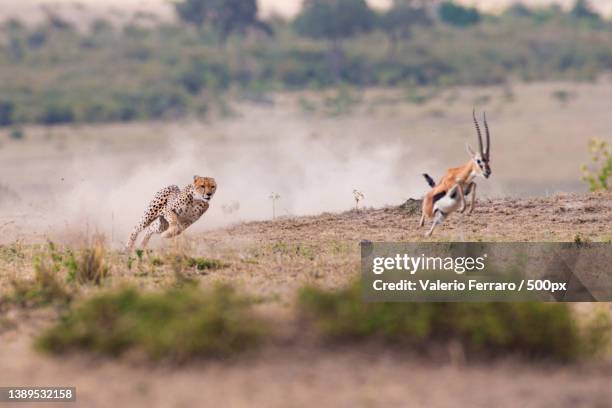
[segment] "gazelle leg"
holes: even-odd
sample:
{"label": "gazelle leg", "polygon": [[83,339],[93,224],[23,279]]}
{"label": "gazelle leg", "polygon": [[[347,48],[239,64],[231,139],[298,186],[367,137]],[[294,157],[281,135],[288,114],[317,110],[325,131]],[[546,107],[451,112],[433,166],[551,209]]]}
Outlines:
{"label": "gazelle leg", "polygon": [[424,235],[428,237],[431,236],[435,228],[443,222],[445,218],[445,215],[440,211],[436,211],[430,230]]}
{"label": "gazelle leg", "polygon": [[474,209],[475,205],[476,187],[476,183],[471,183],[471,190],[470,192],[471,196],[471,200],[470,207],[468,213],[469,214],[471,214]]}
{"label": "gazelle leg", "polygon": [[463,186],[461,183],[459,183],[457,191],[458,191],[460,197],[461,207],[459,211],[462,213],[465,211],[466,207],[466,203]]}
{"label": "gazelle leg", "polygon": [[433,212],[433,207],[434,205],[433,200],[433,196],[431,192],[430,192],[423,197],[422,208],[422,214],[419,225],[421,227],[423,227],[425,223],[426,218],[426,214],[432,214]]}

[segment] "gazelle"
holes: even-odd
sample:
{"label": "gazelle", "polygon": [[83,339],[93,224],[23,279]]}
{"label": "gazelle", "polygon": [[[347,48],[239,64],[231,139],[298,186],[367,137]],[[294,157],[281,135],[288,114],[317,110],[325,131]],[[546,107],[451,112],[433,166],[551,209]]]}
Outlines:
{"label": "gazelle", "polygon": [[483,142],[479,124],[473,110],[473,118],[478,138],[479,152],[475,153],[471,147],[466,143],[467,151],[471,158],[464,166],[449,169],[437,185],[428,174],[422,174],[432,189],[424,196],[422,207],[422,215],[419,226],[424,226],[425,218],[434,218],[431,228],[425,235],[430,236],[436,227],[441,224],[448,215],[460,207],[460,212],[464,212],[466,207],[465,196],[471,194],[471,201],[468,214],[472,213],[475,205],[476,185],[474,181],[475,177],[480,176],[487,178],[491,175],[490,163],[490,135],[485,113],[483,118],[486,135],[486,147],[483,148]]}

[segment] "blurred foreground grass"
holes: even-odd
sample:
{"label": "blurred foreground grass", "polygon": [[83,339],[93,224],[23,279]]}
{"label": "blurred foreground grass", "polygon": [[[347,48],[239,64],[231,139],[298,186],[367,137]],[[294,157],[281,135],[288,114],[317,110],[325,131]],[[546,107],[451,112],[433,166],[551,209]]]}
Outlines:
{"label": "blurred foreground grass", "polygon": [[144,353],[153,360],[163,359],[182,362],[194,357],[216,357],[230,355],[259,345],[267,330],[267,324],[254,316],[250,308],[252,300],[239,294],[229,286],[218,286],[209,290],[201,290],[191,286],[154,293],[141,292],[133,288],[124,288],[96,295],[70,310],[57,324],[42,335],[37,341],[36,346],[45,351],[60,352],[77,349],[113,356],[118,356],[129,350]]}
{"label": "blurred foreground grass", "polygon": [[468,353],[479,353],[483,355],[503,355],[509,352],[535,357],[570,360],[593,355],[604,349],[610,333],[610,325],[607,315],[597,314],[587,325],[580,325],[569,304],[565,303],[369,303],[363,302],[361,284],[357,283],[338,291],[326,291],[307,286],[300,292],[298,303],[300,312],[310,320],[324,337],[338,341],[355,341],[375,339],[421,349],[436,343],[459,340]]}

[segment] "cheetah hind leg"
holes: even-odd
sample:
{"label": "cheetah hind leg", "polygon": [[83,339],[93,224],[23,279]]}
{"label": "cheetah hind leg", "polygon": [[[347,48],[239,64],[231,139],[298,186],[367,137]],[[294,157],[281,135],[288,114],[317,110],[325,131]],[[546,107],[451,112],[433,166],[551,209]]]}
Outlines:
{"label": "cheetah hind leg", "polygon": [[128,252],[132,250],[139,233],[141,232],[141,229],[138,227],[136,227],[133,231],[129,238],[128,242],[125,247],[125,248]]}
{"label": "cheetah hind leg", "polygon": [[150,224],[148,225],[143,222],[141,222],[135,227],[130,235],[128,242],[125,248],[129,253],[134,247],[139,234],[144,230],[148,229],[148,226],[150,226]]}

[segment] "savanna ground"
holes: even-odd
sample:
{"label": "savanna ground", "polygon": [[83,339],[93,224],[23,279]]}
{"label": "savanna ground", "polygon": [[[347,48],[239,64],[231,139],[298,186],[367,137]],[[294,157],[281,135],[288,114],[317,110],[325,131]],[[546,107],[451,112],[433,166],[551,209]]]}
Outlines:
{"label": "savanna ground", "polygon": [[[305,326],[292,318],[296,291],[307,283],[334,289],[346,285],[358,274],[360,240],[414,241],[423,239],[418,210],[398,207],[409,197],[419,198],[426,186],[419,173],[426,170],[437,178],[445,166],[462,164],[467,158],[463,142],[476,143],[469,115],[475,101],[486,107],[493,135],[492,178],[479,184],[479,199],[473,215],[452,215],[432,240],[485,241],[608,241],[612,240],[612,194],[589,194],[580,180],[580,164],[588,162],[587,140],[593,136],[607,137],[612,126],[608,103],[612,88],[606,79],[597,84],[516,85],[510,96],[506,88],[459,89],[415,103],[394,91],[370,91],[338,114],[333,92],[328,99],[308,94],[275,96],[274,107],[239,105],[236,117],[202,123],[150,124],[64,128],[27,128],[24,140],[3,139],[0,154],[4,192],[0,220],[0,293],[8,294],[13,280],[32,277],[37,258],[50,258],[49,239],[60,250],[80,247],[104,236],[109,277],[101,286],[118,287],[127,283],[152,290],[174,285],[178,279],[190,279],[205,287],[224,281],[261,298],[260,311],[275,322],[281,334],[258,351],[224,359],[200,360],[181,366],[146,363],[137,358],[109,359],[76,353],[53,358],[32,349],[32,340],[58,317],[56,308],[9,307],[2,309],[0,324],[0,385],[76,385],[79,406],[311,406],[422,406],[606,406],[612,396],[608,386],[612,376],[609,357],[578,364],[536,362],[509,355],[490,361],[466,361],[450,346],[424,356],[414,351],[376,345],[338,345],[323,343]],[[186,184],[194,172],[216,177],[220,187],[208,214],[183,236],[169,242],[154,241],[151,251],[129,256],[118,248],[154,190],[168,183]],[[177,275],[171,260],[178,253],[195,261]],[[351,210],[353,187],[367,194],[359,209]],[[270,192],[278,192],[277,220],[271,220]],[[221,268],[197,267],[200,258],[221,260]],[[76,296],[83,299],[101,289],[83,285]]]}

